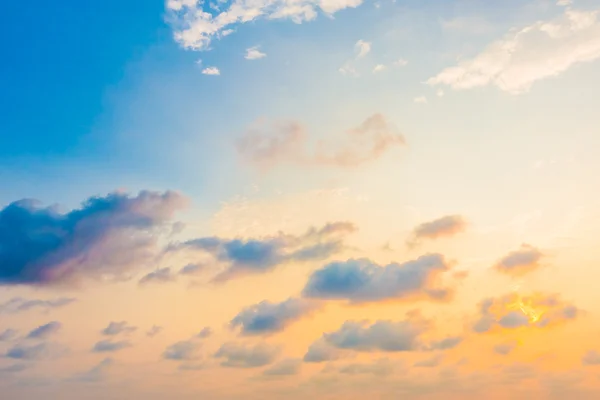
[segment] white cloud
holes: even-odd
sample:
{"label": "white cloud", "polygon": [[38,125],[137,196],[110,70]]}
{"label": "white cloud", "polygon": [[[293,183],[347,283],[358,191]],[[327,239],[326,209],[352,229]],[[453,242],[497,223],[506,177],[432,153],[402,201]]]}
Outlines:
{"label": "white cloud", "polygon": [[558,0],[556,4],[559,6],[568,6],[572,5],[573,1],[571,0]]}
{"label": "white cloud", "polygon": [[403,59],[398,59],[392,64],[397,67],[402,67],[407,65],[408,63],[408,61]]}
{"label": "white cloud", "polygon": [[367,55],[371,50],[371,44],[372,43],[361,40],[359,40],[355,45],[356,52],[357,54],[356,58],[361,58]]}
{"label": "white cloud", "polygon": [[436,95],[439,97],[443,97],[445,93],[444,92],[442,89],[438,89],[440,90],[437,90]]}
{"label": "white cloud", "polygon": [[208,50],[212,41],[233,33],[232,27],[258,20],[277,20],[288,19],[298,24],[316,19],[319,10],[324,13],[330,15],[347,8],[355,8],[362,4],[362,0],[234,0],[230,3],[224,3],[220,11],[213,8],[210,12],[204,9],[204,3],[197,0],[168,0],[166,4],[169,20],[173,28],[175,40],[185,49],[198,50]]}
{"label": "white cloud", "polygon": [[512,94],[520,94],[528,91],[534,82],[559,75],[577,64],[597,60],[600,56],[600,22],[597,17],[600,10],[590,11],[579,11],[568,8],[561,17],[549,22],[538,22],[522,29],[509,32],[504,38],[493,43],[473,59],[462,62],[456,66],[448,68],[426,81],[430,85],[444,84],[458,90],[492,85]]}
{"label": "white cloud", "polygon": [[262,52],[258,49],[258,46],[247,48],[246,51],[245,59],[250,60],[255,60],[260,59],[266,57],[266,54]]}
{"label": "white cloud", "polygon": [[387,67],[386,66],[382,64],[379,64],[375,66],[373,70],[373,73],[378,73],[383,71],[387,69]]}
{"label": "white cloud", "polygon": [[220,75],[220,70],[216,67],[207,67],[202,70],[202,74],[209,75]]}
{"label": "white cloud", "polygon": [[428,101],[426,97],[424,96],[420,96],[413,99],[414,103],[420,104],[424,104],[428,103]]}

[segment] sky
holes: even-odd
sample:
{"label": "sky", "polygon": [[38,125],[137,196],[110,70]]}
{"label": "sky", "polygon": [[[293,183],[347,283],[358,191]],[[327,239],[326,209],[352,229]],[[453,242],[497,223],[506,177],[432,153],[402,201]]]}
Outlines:
{"label": "sky", "polygon": [[600,137],[597,113],[600,84],[600,1],[596,0],[215,0],[106,0],[102,2],[48,2],[29,7],[14,1],[3,6],[0,41],[4,56],[0,68],[0,292],[0,389],[3,399],[281,399],[555,399],[597,399],[600,395],[600,294],[597,289],[600,227]]}

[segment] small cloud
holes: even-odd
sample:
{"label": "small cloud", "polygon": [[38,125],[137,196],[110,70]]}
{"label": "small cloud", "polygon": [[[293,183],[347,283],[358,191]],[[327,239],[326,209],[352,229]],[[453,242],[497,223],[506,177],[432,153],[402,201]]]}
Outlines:
{"label": "small cloud", "polygon": [[557,3],[555,3],[559,6],[565,7],[569,6],[573,4],[573,0],[557,0]]}
{"label": "small cloud", "polygon": [[255,60],[260,59],[266,57],[266,54],[260,51],[258,46],[254,46],[247,49],[246,48],[246,53],[244,58],[248,60]]}
{"label": "small cloud", "polygon": [[114,365],[114,360],[111,358],[106,358],[90,369],[73,377],[71,381],[81,382],[85,382],[90,383],[103,381],[106,377],[107,372],[110,367]]}
{"label": "small cloud", "polygon": [[181,361],[185,361],[196,360],[199,356],[198,357],[199,344],[190,340],[186,341],[180,341],[169,346],[163,353],[163,358],[168,360]]}
{"label": "small cloud", "polygon": [[427,359],[415,363],[413,367],[429,368],[433,368],[438,366],[443,358],[441,355],[437,355]]}
{"label": "small cloud", "polygon": [[164,329],[160,326],[154,325],[146,332],[146,335],[149,337],[153,337],[159,334]]}
{"label": "small cloud", "polygon": [[315,305],[309,301],[302,299],[291,298],[281,303],[273,303],[266,301],[253,305],[244,309],[235,317],[231,320],[230,325],[232,328],[241,327],[241,333],[244,335],[253,335],[270,334],[282,331],[291,323],[305,316],[315,309]]}
{"label": "small cloud", "polygon": [[140,279],[139,282],[140,285],[144,285],[152,283],[167,283],[175,281],[175,276],[171,272],[171,268],[165,267],[167,268],[161,268],[149,273]]}
{"label": "small cloud", "polygon": [[202,70],[202,74],[207,75],[211,75],[216,76],[220,75],[220,70],[216,67],[207,67]]}
{"label": "small cloud", "polygon": [[137,327],[128,325],[127,321],[122,321],[118,322],[110,322],[106,328],[101,331],[102,334],[108,336],[113,336],[118,335],[122,333],[131,333],[137,330]]}
{"label": "small cloud", "polygon": [[450,237],[462,232],[467,228],[467,222],[461,215],[450,215],[420,224],[413,230],[412,237],[408,243],[410,247],[418,244],[420,240],[426,239],[433,240],[445,237]]}
{"label": "small cloud", "polygon": [[600,365],[600,354],[599,352],[594,350],[590,350],[583,356],[582,361],[583,365],[593,366]]}
{"label": "small cloud", "polygon": [[387,358],[379,359],[371,363],[358,363],[348,364],[341,367],[336,371],[340,373],[348,375],[372,375],[380,377],[390,376],[393,373],[397,366]]}
{"label": "small cloud", "polygon": [[203,370],[207,368],[207,364],[203,362],[189,363],[191,362],[185,362],[181,364],[180,364],[178,368],[181,371],[198,371]]}
{"label": "small cloud", "polygon": [[286,376],[295,375],[299,373],[302,364],[302,360],[298,359],[285,359],[275,364],[271,367],[267,369],[263,372],[263,375],[272,377],[277,376]]}
{"label": "small cloud", "polygon": [[119,341],[103,340],[96,343],[91,351],[100,353],[107,352],[115,352],[132,346],[129,341]]}
{"label": "small cloud", "polygon": [[540,268],[540,262],[543,257],[543,253],[536,248],[526,244],[523,244],[520,249],[510,252],[498,261],[494,267],[497,271],[508,275],[517,276],[521,276],[534,271]]}
{"label": "small cloud", "polygon": [[442,89],[439,89],[436,91],[436,95],[439,97],[443,97],[445,93]]}
{"label": "small cloud", "polygon": [[13,359],[33,361],[34,360],[51,359],[55,359],[65,355],[68,351],[68,349],[52,343],[43,342],[36,345],[24,345],[20,344],[12,347],[5,353],[5,357]]}
{"label": "small cloud", "polygon": [[427,348],[432,351],[439,350],[448,350],[454,348],[463,342],[463,338],[458,336],[452,336],[444,339],[440,341],[435,341],[431,343]]}
{"label": "small cloud", "polygon": [[196,275],[203,271],[205,269],[205,265],[203,264],[195,263],[197,264],[188,264],[182,268],[179,272],[179,274],[184,275]]}
{"label": "small cloud", "polygon": [[0,342],[9,341],[15,338],[18,333],[19,332],[13,329],[7,329],[0,333]]}
{"label": "small cloud", "polygon": [[195,336],[198,338],[204,339],[209,337],[213,334],[213,330],[209,327],[205,327]]}
{"label": "small cloud", "polygon": [[377,73],[382,72],[388,68],[385,65],[381,64],[377,64],[373,69],[373,73]]}
{"label": "small cloud", "polygon": [[403,67],[407,65],[408,65],[408,61],[404,59],[399,59],[395,61],[394,60],[393,65],[396,67]]}
{"label": "small cloud", "polygon": [[369,54],[371,50],[371,43],[363,40],[358,40],[355,45],[356,57],[358,58],[362,58]]}
{"label": "small cloud", "polygon": [[507,355],[511,353],[516,347],[517,345],[516,341],[509,341],[507,342],[501,343],[495,346],[494,347],[494,352],[501,355]]}
{"label": "small cloud", "polygon": [[52,321],[33,330],[27,335],[27,338],[32,339],[45,339],[57,332],[62,326],[61,322],[56,321]]}
{"label": "small cloud", "polygon": [[414,103],[421,104],[427,104],[428,102],[427,98],[424,96],[420,96],[413,99]]}
{"label": "small cloud", "polygon": [[330,345],[322,339],[320,339],[310,345],[306,353],[303,358],[303,361],[309,363],[320,363],[328,361],[332,361],[336,360],[341,357],[337,349]]}
{"label": "small cloud", "polygon": [[23,371],[27,369],[29,367],[25,364],[11,364],[11,365],[0,367],[0,377],[3,375],[11,374],[15,374]]}
{"label": "small cloud", "polygon": [[265,366],[271,364],[279,353],[281,349],[262,343],[260,343],[253,346],[248,346],[233,342],[229,342],[222,345],[214,355],[215,358],[223,359],[220,366],[236,368],[255,368]]}
{"label": "small cloud", "polygon": [[74,298],[59,298],[46,300],[36,299],[27,299],[19,297],[15,297],[1,304],[0,305],[0,314],[4,313],[7,314],[13,314],[28,311],[34,309],[39,309],[44,312],[47,312],[53,309],[64,307],[76,301]]}

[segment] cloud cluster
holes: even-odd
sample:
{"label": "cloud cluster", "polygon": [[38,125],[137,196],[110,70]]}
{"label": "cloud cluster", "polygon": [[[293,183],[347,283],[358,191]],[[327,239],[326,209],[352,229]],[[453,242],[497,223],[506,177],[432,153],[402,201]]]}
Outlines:
{"label": "cloud cluster", "polygon": [[439,279],[441,274],[449,270],[450,266],[441,254],[428,254],[402,264],[392,263],[385,266],[381,266],[367,259],[352,259],[340,262],[333,262],[316,271],[312,274],[303,290],[303,297],[318,299],[345,300],[354,303],[362,303],[389,300],[400,300],[417,297],[422,297],[437,300],[447,299],[453,293],[450,289],[439,286]]}
{"label": "cloud cluster", "polygon": [[509,32],[504,38],[493,43],[477,56],[469,60],[463,61],[456,66],[444,70],[426,82],[431,85],[444,84],[459,90],[492,85],[511,94],[520,94],[528,91],[535,82],[556,76],[581,63],[591,62],[600,58],[600,21],[598,17],[599,10],[580,11],[568,7],[559,18],[551,21],[540,21],[526,27]]}
{"label": "cloud cluster", "polygon": [[347,131],[344,140],[337,140],[333,143],[319,141],[314,149],[310,149],[308,145],[308,135],[304,126],[298,122],[275,122],[270,125],[260,124],[246,132],[237,142],[237,150],[243,160],[264,170],[271,168],[279,164],[314,165],[340,167],[355,167],[376,160],[391,148],[405,145],[405,140],[402,134],[382,114],[373,114],[358,126]]}
{"label": "cloud cluster", "polygon": [[263,273],[270,271],[283,264],[290,262],[301,262],[326,259],[343,249],[343,240],[344,236],[355,231],[356,227],[352,223],[338,222],[325,225],[319,229],[312,228],[302,235],[297,236],[280,233],[274,236],[257,239],[244,240],[240,239],[224,239],[216,237],[205,237],[171,245],[169,251],[176,251],[188,250],[205,252],[211,255],[226,268],[215,278],[215,282],[223,282],[239,275]]}
{"label": "cloud cluster", "polygon": [[121,193],[114,193],[104,197],[93,197],[84,202],[81,208],[62,214],[54,207],[41,207],[33,200],[22,200],[14,202],[0,210],[0,284],[9,285],[22,284],[43,285],[71,284],[83,278],[104,279],[115,279],[124,278],[129,270],[152,260],[156,249],[156,236],[160,228],[164,228],[176,211],[185,205],[184,197],[174,192],[159,193],[144,191],[133,198]]}
{"label": "cloud cluster", "polygon": [[231,320],[230,325],[233,328],[241,327],[241,333],[244,335],[257,335],[274,333],[282,331],[291,323],[305,316],[314,310],[316,306],[312,302],[302,299],[291,298],[280,303],[272,303],[268,301],[264,301],[246,308]]}
{"label": "cloud cluster", "polygon": [[291,2],[287,0],[260,0],[256,1],[242,0],[234,0],[230,2],[209,1],[208,5],[198,0],[168,0],[166,4],[168,19],[174,29],[174,38],[184,49],[201,50],[208,50],[213,40],[221,38],[233,32],[233,28],[238,25],[259,20],[290,20],[297,23],[314,20],[318,14],[318,10],[326,14],[331,15],[343,9],[358,7],[363,0],[303,0]]}

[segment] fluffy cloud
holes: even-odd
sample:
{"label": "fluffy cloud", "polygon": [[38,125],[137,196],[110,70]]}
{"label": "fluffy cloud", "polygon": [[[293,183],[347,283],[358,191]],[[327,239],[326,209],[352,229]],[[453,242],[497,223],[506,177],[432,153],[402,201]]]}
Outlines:
{"label": "fluffy cloud", "polygon": [[77,300],[73,298],[59,298],[47,300],[35,299],[27,299],[19,297],[14,297],[0,305],[0,313],[4,313],[11,314],[28,311],[34,309],[39,309],[45,312],[49,311],[52,309],[63,307]]}
{"label": "fluffy cloud", "polygon": [[180,341],[173,344],[168,347],[163,353],[163,358],[168,360],[181,361],[188,361],[197,359],[198,357],[199,344],[191,340],[186,341]]}
{"label": "fluffy cloud", "polygon": [[449,215],[427,222],[423,223],[414,228],[409,244],[417,244],[420,240],[427,239],[435,239],[452,236],[465,230],[467,224],[465,219],[459,215]]}
{"label": "fluffy cloud", "polygon": [[366,56],[371,50],[371,43],[363,40],[359,40],[355,45],[356,55],[357,58],[362,58]]}
{"label": "fluffy cloud", "polygon": [[599,10],[580,11],[568,7],[560,18],[550,21],[541,21],[520,29],[509,32],[504,38],[493,43],[473,59],[464,61],[455,66],[444,70],[426,82],[431,85],[445,84],[455,89],[468,89],[491,85],[512,94],[518,94],[529,91],[535,82],[557,76],[580,63],[591,62],[600,58],[600,22],[598,18]]}
{"label": "fluffy cloud", "polygon": [[105,352],[115,352],[132,346],[129,341],[119,341],[103,340],[96,343],[91,351],[100,353]]}
{"label": "fluffy cloud", "polygon": [[280,352],[279,348],[260,343],[253,346],[249,346],[233,342],[229,342],[222,345],[214,355],[215,358],[222,359],[221,365],[225,367],[242,368],[253,368],[265,366],[271,364]]}
{"label": "fluffy cloud", "polygon": [[216,237],[208,237],[191,240],[183,243],[171,245],[170,251],[192,250],[205,252],[210,254],[219,262],[225,265],[225,270],[214,279],[218,282],[223,282],[239,275],[262,273],[270,271],[287,262],[300,262],[326,259],[343,248],[343,236],[356,230],[354,225],[346,222],[330,223],[319,229],[312,228],[304,234],[299,236],[280,234],[274,236],[257,239],[244,240],[240,239],[223,239]]}
{"label": "fluffy cloud", "polygon": [[246,51],[245,59],[250,60],[255,60],[260,59],[266,57],[266,54],[260,51],[258,47],[258,46],[247,48]]}
{"label": "fluffy cloud", "polygon": [[449,265],[440,254],[428,254],[402,264],[392,263],[382,267],[367,259],[352,259],[342,262],[333,262],[314,272],[310,277],[303,291],[303,297],[319,299],[335,299],[346,300],[356,303],[372,302],[395,299],[399,300],[414,296],[423,296],[427,298],[439,300],[447,298],[451,292],[447,289],[440,288],[437,283],[440,274],[449,270]]}
{"label": "fluffy cloud", "polygon": [[473,331],[480,333],[504,329],[529,328],[542,328],[551,327],[577,318],[581,312],[578,308],[562,301],[558,295],[549,295],[538,293],[522,297],[518,292],[497,298],[486,298],[479,305],[478,317],[472,326]]}
{"label": "fluffy cloud", "polygon": [[111,321],[107,327],[102,330],[101,334],[108,336],[113,336],[118,335],[122,333],[131,333],[137,330],[137,327],[129,325],[127,321],[118,321],[120,322]]}
{"label": "fluffy cloud", "polygon": [[211,2],[211,7],[205,7],[204,2],[189,0],[169,0],[166,4],[170,22],[174,31],[174,38],[184,49],[201,50],[208,50],[213,39],[218,39],[232,32],[232,28],[238,25],[258,20],[292,20],[295,24],[316,19],[319,10],[326,14],[333,14],[343,9],[358,7],[363,0],[304,0],[292,2],[284,0],[267,1],[263,0],[254,1],[242,0],[235,0],[229,3],[217,2]]}
{"label": "fluffy cloud", "polygon": [[144,285],[152,283],[166,283],[175,281],[175,275],[172,273],[170,268],[166,267],[164,268],[160,268],[147,274],[140,279],[139,282],[140,285]]}
{"label": "fluffy cloud", "polygon": [[54,334],[62,327],[61,323],[57,321],[53,321],[38,327],[32,330],[27,336],[27,338],[32,339],[45,339]]}
{"label": "fluffy cloud", "polygon": [[328,361],[333,361],[339,359],[341,356],[340,352],[321,338],[310,345],[306,353],[303,358],[303,361],[309,363],[320,363]]}
{"label": "fluffy cloud", "polygon": [[124,278],[130,269],[152,261],[156,248],[156,237],[160,228],[164,228],[175,212],[184,206],[184,198],[175,192],[158,193],[145,191],[132,198],[119,192],[103,197],[93,197],[84,202],[81,208],[62,214],[54,207],[42,208],[33,200],[21,200],[12,203],[0,210],[0,284],[9,285],[21,284],[42,285],[73,284],[83,278],[91,278],[99,280]]}
{"label": "fluffy cloud", "polygon": [[207,75],[215,76],[219,76],[220,75],[220,71],[217,67],[211,66],[212,67],[207,67],[202,70],[202,74]]}
{"label": "fluffy cloud", "polygon": [[405,139],[392,124],[382,114],[374,114],[362,122],[359,126],[347,131],[344,139],[337,140],[330,143],[319,141],[314,149],[310,149],[308,145],[308,135],[305,128],[301,123],[293,121],[272,123],[270,127],[262,123],[252,128],[242,137],[237,141],[237,150],[243,160],[264,170],[271,168],[279,164],[288,164],[342,167],[356,167],[375,160],[381,156],[391,148],[405,145]]}
{"label": "fluffy cloud", "polygon": [[209,337],[213,334],[213,330],[209,327],[204,327],[196,336],[197,338],[204,339]]}
{"label": "fluffy cloud", "polygon": [[499,260],[494,266],[497,271],[508,275],[519,276],[526,274],[540,268],[540,262],[543,257],[543,253],[536,248],[529,245],[523,244],[520,249],[510,252]]}
{"label": "fluffy cloud", "polygon": [[302,360],[298,359],[285,359],[275,364],[271,367],[264,371],[263,375],[268,376],[283,376],[296,375],[300,371]]}
{"label": "fluffy cloud", "polygon": [[273,303],[266,301],[253,305],[244,309],[235,317],[231,320],[230,324],[232,328],[241,327],[242,335],[253,335],[268,334],[282,331],[291,323],[303,317],[315,309],[315,305],[307,300],[291,298],[280,303]]}

